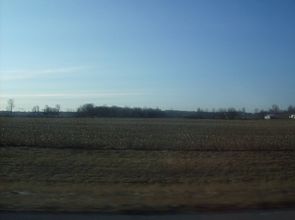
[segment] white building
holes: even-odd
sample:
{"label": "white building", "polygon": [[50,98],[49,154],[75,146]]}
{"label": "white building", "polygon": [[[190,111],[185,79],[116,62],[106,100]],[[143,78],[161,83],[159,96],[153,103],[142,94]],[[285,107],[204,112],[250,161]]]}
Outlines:
{"label": "white building", "polygon": [[289,116],[289,119],[295,119],[295,114],[293,114]]}

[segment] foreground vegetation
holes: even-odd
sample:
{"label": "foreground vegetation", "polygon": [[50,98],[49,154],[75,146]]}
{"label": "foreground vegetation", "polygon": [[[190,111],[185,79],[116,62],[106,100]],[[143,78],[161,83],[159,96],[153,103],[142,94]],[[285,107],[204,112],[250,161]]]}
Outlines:
{"label": "foreground vegetation", "polygon": [[0,209],[7,210],[90,211],[185,211],[267,207],[282,207],[295,205],[295,122],[286,120],[264,121],[183,120],[173,119],[90,119],[0,118]]}

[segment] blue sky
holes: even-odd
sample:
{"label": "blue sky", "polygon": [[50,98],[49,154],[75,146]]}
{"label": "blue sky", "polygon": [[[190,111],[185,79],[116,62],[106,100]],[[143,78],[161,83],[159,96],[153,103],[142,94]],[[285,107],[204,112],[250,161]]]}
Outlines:
{"label": "blue sky", "polygon": [[291,104],[295,105],[295,12],[295,1],[288,0],[131,0],[0,0],[0,109],[5,109],[8,97],[15,100],[16,110],[30,110],[35,104],[40,106],[60,104],[63,110],[74,109],[83,103],[93,103],[97,105],[108,105],[150,107],[158,107],[166,109],[195,110],[199,107],[206,109],[232,107],[240,108],[245,107],[249,112],[256,108],[268,108],[275,103],[284,108]]}

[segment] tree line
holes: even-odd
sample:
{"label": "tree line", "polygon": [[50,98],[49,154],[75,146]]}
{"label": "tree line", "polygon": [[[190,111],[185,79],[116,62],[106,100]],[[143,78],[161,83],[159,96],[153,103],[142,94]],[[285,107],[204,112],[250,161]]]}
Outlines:
{"label": "tree line", "polygon": [[[96,106],[91,103],[87,103],[78,107],[76,111],[66,112],[61,112],[61,106],[58,104],[53,107],[47,105],[41,110],[39,106],[37,105],[33,107],[30,113],[27,113],[27,116],[52,117],[109,117],[142,118],[184,118],[207,119],[263,119],[265,115],[270,114],[277,115],[282,118],[288,118],[288,115],[295,114],[295,106],[290,105],[287,109],[281,109],[278,105],[274,104],[267,110],[261,110],[257,109],[252,113],[246,112],[245,108],[237,109],[232,107],[227,109],[221,108],[217,110],[213,109],[210,111],[206,109],[204,110],[199,108],[195,111],[162,110],[158,108],[138,108],[111,106]],[[15,104],[13,99],[9,99],[7,103],[7,109],[11,116],[12,115]]]}
{"label": "tree line", "polygon": [[94,104],[84,104],[77,109],[77,116],[80,117],[116,117],[147,118],[156,118],[165,117],[165,112],[159,109],[147,108],[136,108],[124,107],[110,106],[112,107],[104,106],[94,106]]}

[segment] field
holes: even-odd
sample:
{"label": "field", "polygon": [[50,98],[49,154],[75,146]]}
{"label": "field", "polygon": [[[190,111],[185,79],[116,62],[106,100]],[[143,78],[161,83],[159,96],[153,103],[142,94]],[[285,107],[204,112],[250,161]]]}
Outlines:
{"label": "field", "polygon": [[252,121],[203,120],[175,119],[94,119],[28,118],[0,118],[0,210],[78,211],[127,212],[156,211],[186,211],[286,207],[295,205],[295,121],[288,120]]}

